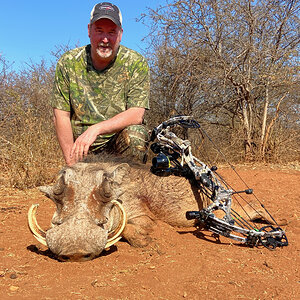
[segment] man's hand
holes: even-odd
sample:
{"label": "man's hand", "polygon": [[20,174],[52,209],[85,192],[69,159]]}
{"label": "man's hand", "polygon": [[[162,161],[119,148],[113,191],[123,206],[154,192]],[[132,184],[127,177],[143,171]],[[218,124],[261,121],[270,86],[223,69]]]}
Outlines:
{"label": "man's hand", "polygon": [[72,160],[78,161],[82,159],[87,156],[89,148],[93,144],[96,139],[98,135],[111,134],[119,131],[130,125],[136,125],[142,123],[145,110],[144,108],[134,107],[118,114],[110,119],[101,122],[91,126],[82,134],[77,138],[72,148],[70,155]]}
{"label": "man's hand", "polygon": [[90,127],[82,134],[77,138],[72,148],[70,155],[71,159],[77,161],[81,160],[85,157],[87,156],[89,148],[94,142],[96,139],[99,131],[96,124]]}

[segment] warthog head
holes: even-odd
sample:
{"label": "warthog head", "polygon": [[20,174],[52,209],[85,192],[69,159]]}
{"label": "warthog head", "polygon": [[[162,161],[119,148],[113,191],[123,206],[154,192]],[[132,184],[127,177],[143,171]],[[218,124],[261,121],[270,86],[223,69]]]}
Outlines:
{"label": "warthog head", "polygon": [[55,185],[51,186],[44,186],[39,189],[56,204],[56,211],[53,216],[50,229],[45,232],[38,226],[34,215],[35,209],[29,215],[29,225],[31,230],[39,241],[48,246],[51,251],[57,255],[58,259],[65,261],[80,261],[89,260],[99,255],[104,248],[113,244],[109,236],[111,232],[120,234],[120,222],[124,229],[125,223],[125,212],[117,199],[125,192],[122,189],[122,182],[125,180],[128,173],[129,166],[123,163],[117,166],[104,168],[102,164],[78,163],[71,167],[66,167],[60,171]]}

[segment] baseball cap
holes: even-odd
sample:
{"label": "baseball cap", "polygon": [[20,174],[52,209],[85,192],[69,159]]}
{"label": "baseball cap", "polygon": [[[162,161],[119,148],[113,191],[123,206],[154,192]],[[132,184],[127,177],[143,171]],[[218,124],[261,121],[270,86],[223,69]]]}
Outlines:
{"label": "baseball cap", "polygon": [[99,3],[94,6],[91,12],[90,24],[94,23],[95,22],[100,19],[105,18],[109,19],[114,22],[117,26],[122,27],[122,16],[120,11],[119,8],[111,3],[107,2],[101,2],[103,3]]}

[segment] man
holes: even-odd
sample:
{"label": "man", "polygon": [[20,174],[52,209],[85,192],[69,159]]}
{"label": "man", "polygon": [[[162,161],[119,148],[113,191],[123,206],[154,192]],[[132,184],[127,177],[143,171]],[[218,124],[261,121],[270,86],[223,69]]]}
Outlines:
{"label": "man", "polygon": [[123,31],[121,13],[118,7],[108,2],[103,2],[94,6],[88,26],[88,33],[90,40],[90,45],[74,49],[64,54],[57,63],[52,104],[54,111],[54,122],[58,140],[62,150],[66,164],[71,165],[80,160],[90,152],[98,153],[103,151],[120,153],[137,157],[142,160],[148,134],[146,128],[142,125],[145,109],[149,109],[149,68],[145,59],[138,53],[120,45]]}

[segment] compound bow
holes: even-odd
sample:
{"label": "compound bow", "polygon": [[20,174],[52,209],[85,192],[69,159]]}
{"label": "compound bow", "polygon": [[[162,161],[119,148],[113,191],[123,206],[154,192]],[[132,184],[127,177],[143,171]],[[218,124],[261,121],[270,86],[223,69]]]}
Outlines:
{"label": "compound bow", "polygon": [[[279,227],[277,223],[265,207],[253,193],[253,190],[248,187],[243,191],[236,191],[229,186],[225,181],[217,172],[217,166],[209,167],[203,162],[192,155],[190,141],[179,138],[175,133],[170,130],[174,127],[179,126],[186,129],[191,128],[198,129],[203,137],[205,136],[214,144],[212,140],[202,128],[198,122],[189,116],[176,116],[162,123],[152,130],[150,142],[152,142],[150,148],[156,155],[152,160],[151,172],[159,176],[164,176],[173,175],[185,177],[198,187],[200,191],[210,199],[211,203],[205,208],[199,211],[186,211],[186,218],[190,220],[195,219],[202,224],[208,230],[216,234],[224,236],[238,241],[252,247],[262,245],[269,249],[274,249],[277,247],[288,246],[288,241],[285,232]],[[232,200],[235,199],[237,194],[241,197],[240,193],[253,194],[257,200],[265,210],[276,226],[268,225],[258,229],[254,223],[247,220],[232,208]],[[216,217],[215,211],[223,211],[223,218]],[[242,180],[233,167],[230,163],[230,165],[239,177]],[[224,154],[217,149],[222,155]]]}

